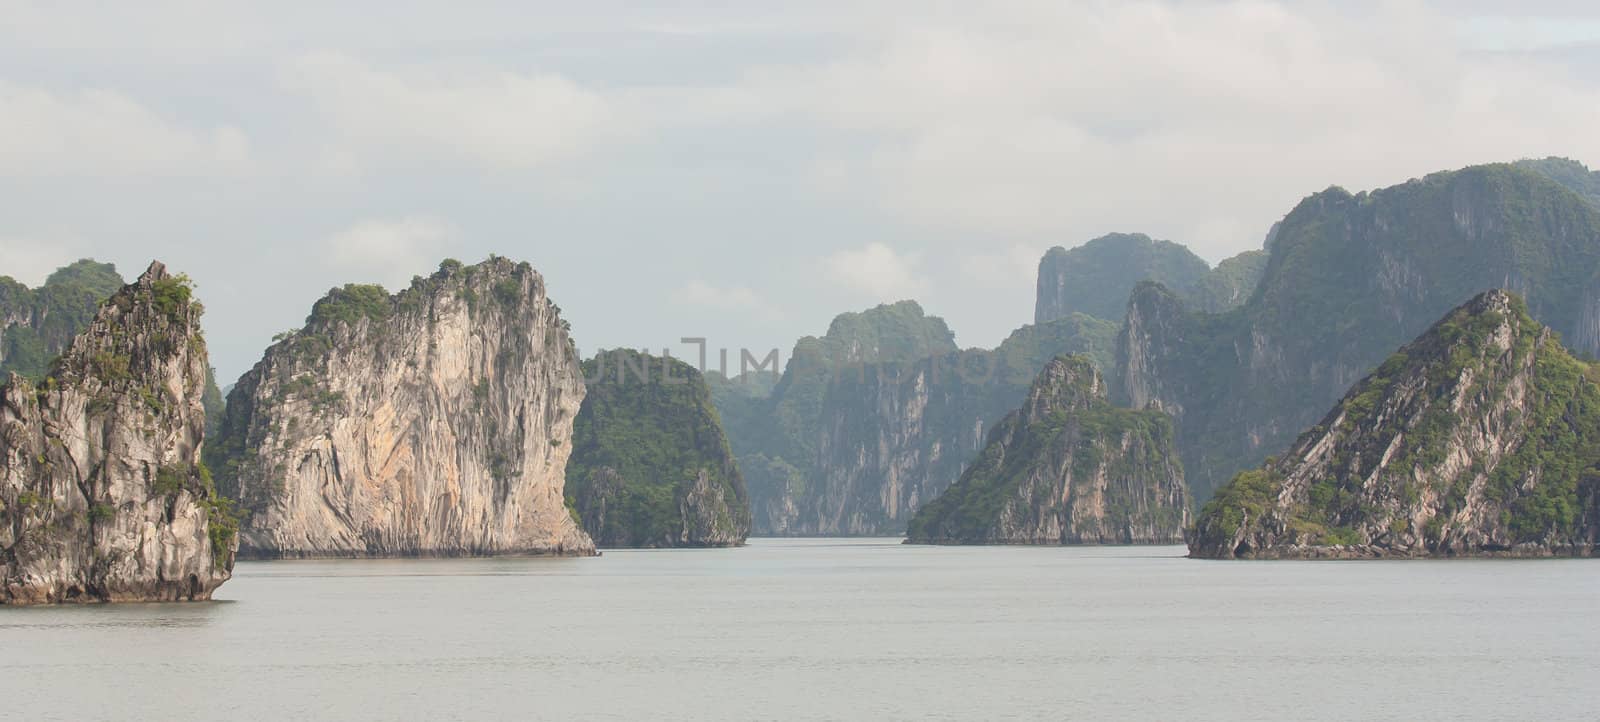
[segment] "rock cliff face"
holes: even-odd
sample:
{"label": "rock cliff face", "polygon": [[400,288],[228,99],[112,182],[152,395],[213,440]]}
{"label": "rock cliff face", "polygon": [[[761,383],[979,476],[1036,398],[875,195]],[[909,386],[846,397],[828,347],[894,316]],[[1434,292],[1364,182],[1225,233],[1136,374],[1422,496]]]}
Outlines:
{"label": "rock cliff face", "polygon": [[978,447],[989,422],[1003,414],[988,364],[994,363],[990,352],[977,350],[944,355],[908,364],[882,364],[842,371],[832,382],[824,399],[815,468],[799,496],[792,501],[797,515],[785,521],[784,533],[804,535],[881,535],[902,533],[913,512],[953,483]]}
{"label": "rock cliff face", "polygon": [[1555,329],[1580,352],[1600,353],[1600,216],[1600,207],[1541,174],[1513,165],[1488,165],[1434,175],[1370,193],[1352,194],[1336,187],[1307,198],[1279,223],[1262,280],[1245,305],[1224,313],[1201,313],[1175,293],[1146,284],[1133,293],[1118,350],[1117,396],[1138,409],[1151,403],[1175,415],[1187,479],[1199,500],[1238,472],[1287,447],[1295,434],[1311,425],[1349,386],[1455,306],[1488,289],[1503,287],[1525,294],[1532,316]]}
{"label": "rock cliff face", "polygon": [[1521,300],[1504,291],[1490,291],[1458,308],[1352,388],[1320,423],[1301,435],[1285,456],[1235,476],[1201,512],[1190,542],[1191,556],[1214,558],[1350,558],[1481,555],[1508,556],[1593,555],[1600,525],[1600,368],[1572,358],[1549,330],[1532,320]]}
{"label": "rock cliff face", "polygon": [[38,385],[13,373],[0,390],[0,573],[0,602],[12,604],[107,601],[203,600],[230,577],[237,541],[228,503],[220,499],[201,460],[207,354],[198,323],[202,308],[191,299],[187,279],[170,277],[161,264],[155,263],[133,284],[123,288],[101,306],[86,330],[75,337]]}
{"label": "rock cliff face", "polygon": [[572,456],[567,471],[566,496],[589,535],[601,547],[716,547],[742,545],[750,531],[749,503],[744,481],[736,465],[706,383],[700,373],[686,363],[627,350],[607,351],[584,363],[587,394],[574,424]]}
{"label": "rock cliff face", "polygon": [[763,398],[745,393],[725,382],[715,399],[731,445],[748,485],[754,534],[791,535],[819,526],[809,518],[815,505],[807,501],[818,462],[818,447],[823,431],[823,406],[840,368],[852,375],[867,367],[887,363],[913,363],[917,360],[957,352],[952,332],[941,318],[927,315],[916,302],[904,301],[836,317],[823,337],[803,337],[796,344],[775,386]]}
{"label": "rock cliff face", "polygon": [[392,296],[376,286],[345,286],[317,302],[304,328],[276,342],[231,391],[215,462],[224,490],[242,501],[241,554],[254,557],[442,556],[535,553],[593,554],[593,546],[564,505],[563,490],[573,422],[585,393],[581,369],[559,309],[546,296],[544,280],[526,264],[495,257],[474,267],[447,260],[437,273]]}
{"label": "rock cliff face", "polygon": [[1180,542],[1188,519],[1189,499],[1173,441],[1171,419],[1159,412],[1112,408],[1100,375],[1084,357],[1070,356],[1050,361],[1033,384],[1022,406],[1005,417],[990,433],[986,447],[955,484],[919,511],[909,525],[909,543],[1001,544],[1163,544]]}

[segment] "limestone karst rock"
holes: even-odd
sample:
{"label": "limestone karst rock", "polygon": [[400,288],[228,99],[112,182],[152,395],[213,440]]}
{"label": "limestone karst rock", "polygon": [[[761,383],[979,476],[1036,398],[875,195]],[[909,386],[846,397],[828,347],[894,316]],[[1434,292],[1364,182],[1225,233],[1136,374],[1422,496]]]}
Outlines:
{"label": "limestone karst rock", "polygon": [[1114,408],[1107,399],[1105,386],[1097,370],[1082,356],[1063,356],[1046,365],[1029,390],[1024,403],[995,426],[984,449],[951,487],[919,510],[908,526],[909,543],[995,544],[1169,544],[1181,541],[1191,505],[1176,452],[1170,419],[1162,412]]}
{"label": "limestone karst rock", "polygon": [[198,323],[202,311],[184,278],[170,276],[161,263],[152,263],[144,274],[103,303],[86,330],[76,336],[38,384],[12,373],[0,393],[0,602],[18,604],[62,602],[204,600],[231,575],[237,539],[228,503],[219,497],[201,460],[204,431],[203,396],[208,366],[206,348]]}
{"label": "limestone karst rock", "polygon": [[745,485],[728,444],[708,387],[700,372],[682,361],[623,349],[603,352],[584,363],[587,392],[573,429],[573,452],[567,471],[567,496],[589,536],[601,547],[717,547],[742,545],[750,531],[750,509]]}
{"label": "limestone karst rock", "polygon": [[1190,540],[1191,556],[1212,558],[1323,558],[1593,555],[1600,523],[1600,368],[1570,356],[1550,330],[1532,320],[1520,298],[1498,289],[1481,294],[1449,314],[1348,391],[1323,420],[1302,434],[1285,455],[1233,477],[1201,511]]}
{"label": "limestone karst rock", "polygon": [[345,286],[317,301],[305,327],[277,341],[231,391],[214,464],[223,490],[241,500],[241,556],[259,557],[449,556],[503,554],[594,554],[594,546],[563,504],[564,474],[571,447],[572,425],[586,390],[569,331],[539,274],[526,264],[495,257],[471,267],[447,260],[437,272],[393,296],[376,286]]}

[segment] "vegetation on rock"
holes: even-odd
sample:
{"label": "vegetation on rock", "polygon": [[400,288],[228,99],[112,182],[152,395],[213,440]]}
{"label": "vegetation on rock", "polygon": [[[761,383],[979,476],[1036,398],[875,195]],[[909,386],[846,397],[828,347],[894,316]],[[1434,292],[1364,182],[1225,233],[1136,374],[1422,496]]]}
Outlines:
{"label": "vegetation on rock", "polygon": [[742,544],[750,529],[750,511],[744,481],[735,463],[709,389],[699,372],[687,363],[628,350],[614,350],[584,362],[587,392],[574,424],[572,454],[567,467],[566,499],[597,546],[608,547],[726,546]]}

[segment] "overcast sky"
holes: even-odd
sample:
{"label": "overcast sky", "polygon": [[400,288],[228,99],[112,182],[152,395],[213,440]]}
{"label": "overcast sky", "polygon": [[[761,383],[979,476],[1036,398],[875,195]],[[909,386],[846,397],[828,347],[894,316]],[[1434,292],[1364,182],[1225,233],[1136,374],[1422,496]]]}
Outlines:
{"label": "overcast sky", "polygon": [[58,265],[84,255],[114,262],[130,278],[154,257],[197,279],[214,363],[224,384],[253,364],[274,333],[299,326],[319,295],[342,282],[380,282],[394,290],[451,256],[470,263],[495,253],[530,262],[543,273],[582,347],[670,347],[686,355],[680,336],[708,336],[713,347],[788,348],[799,335],[821,332],[834,314],[911,296],[949,320],[963,346],[990,346],[1032,317],[1034,273],[1041,252],[1113,231],[1139,231],[1185,243],[1211,261],[1258,246],[1268,227],[1305,195],[1335,184],[1359,191],[1466,164],[1556,154],[1600,164],[1600,15],[1580,3],[1550,4],[1508,15],[1494,3],[779,2],[767,3],[339,3],[119,3],[114,8],[0,1],[0,271],[33,285]]}

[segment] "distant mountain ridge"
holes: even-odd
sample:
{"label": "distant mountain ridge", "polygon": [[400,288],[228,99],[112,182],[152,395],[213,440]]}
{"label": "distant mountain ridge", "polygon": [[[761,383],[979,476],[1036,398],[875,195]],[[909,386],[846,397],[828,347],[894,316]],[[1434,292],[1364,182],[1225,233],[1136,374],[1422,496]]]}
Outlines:
{"label": "distant mountain ridge", "polygon": [[1591,171],[1584,164],[1571,159],[1553,156],[1540,159],[1525,159],[1517,161],[1512,165],[1542,175],[1596,204],[1600,204],[1600,171]]}
{"label": "distant mountain ridge", "polygon": [[1447,311],[1485,289],[1505,287],[1525,295],[1531,315],[1561,333],[1577,354],[1600,352],[1600,207],[1543,174],[1519,164],[1493,164],[1434,174],[1393,187],[1355,194],[1334,187],[1306,198],[1279,224],[1259,287],[1242,306],[1221,314],[1198,312],[1172,291],[1152,282],[1135,288],[1120,336],[1113,396],[1137,408],[1153,405],[1175,415],[1186,473],[1198,499],[1205,499],[1216,486],[1285,447],[1352,384]]}
{"label": "distant mountain ridge", "polygon": [[1081,314],[1018,329],[995,350],[958,350],[944,320],[925,314],[915,302],[900,302],[838,317],[824,337],[801,339],[769,397],[741,393],[724,380],[716,386],[715,399],[749,489],[755,535],[878,535],[902,533],[915,510],[945,489],[982,446],[987,427],[1019,403],[1038,370],[1059,353],[1083,352],[1108,368],[1112,361],[1116,325]]}
{"label": "distant mountain ridge", "polygon": [[1242,304],[1254,290],[1264,268],[1267,255],[1264,251],[1248,251],[1226,259],[1213,268],[1187,247],[1171,241],[1154,239],[1142,233],[1111,233],[1070,249],[1059,246],[1049,249],[1039,262],[1034,320],[1037,324],[1079,313],[1119,322],[1125,313],[1129,293],[1139,282],[1150,281],[1161,283],[1185,299],[1190,306],[1199,310],[1222,311]]}

